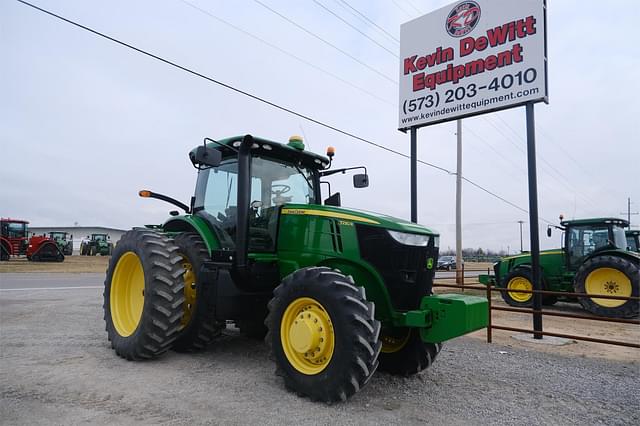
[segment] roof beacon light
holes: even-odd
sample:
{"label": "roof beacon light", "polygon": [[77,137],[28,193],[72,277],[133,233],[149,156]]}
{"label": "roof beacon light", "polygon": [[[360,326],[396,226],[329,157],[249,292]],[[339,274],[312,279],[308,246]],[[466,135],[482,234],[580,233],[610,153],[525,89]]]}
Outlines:
{"label": "roof beacon light", "polygon": [[288,146],[300,150],[304,150],[305,146],[304,147],[303,139],[300,135],[294,135],[289,138],[289,141]]}

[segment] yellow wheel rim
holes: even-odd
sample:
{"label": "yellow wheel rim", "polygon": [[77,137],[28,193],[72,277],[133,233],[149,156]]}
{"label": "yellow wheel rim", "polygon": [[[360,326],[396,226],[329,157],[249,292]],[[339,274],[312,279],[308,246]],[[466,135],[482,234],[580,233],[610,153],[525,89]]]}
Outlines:
{"label": "yellow wheel rim", "polygon": [[191,264],[183,256],[183,261],[182,265],[186,272],[183,275],[185,303],[184,301],[183,309],[184,313],[180,324],[185,328],[190,322],[195,308],[196,298],[196,278]]}
{"label": "yellow wheel rim", "polygon": [[405,330],[401,330],[400,332],[390,333],[383,332],[380,337],[382,344],[381,352],[386,353],[394,353],[399,351],[404,348],[409,340],[410,336],[411,330],[407,329]]}
{"label": "yellow wheel rim", "polygon": [[[526,278],[519,276],[513,278],[508,282],[507,287],[508,290],[533,290],[532,283]],[[508,294],[511,299],[517,302],[523,303],[529,301],[532,297],[532,293],[527,293],[513,292],[509,291]]]}
{"label": "yellow wheel rim", "polygon": [[330,363],[335,348],[335,339],[333,327],[330,316],[321,304],[312,298],[305,297],[297,299],[290,303],[283,315],[280,330],[280,334],[283,351],[289,362],[298,372],[308,375],[315,375],[324,370]]}
{"label": "yellow wheel rim", "polygon": [[[598,268],[591,272],[587,277],[585,281],[585,290],[588,295],[598,295],[621,296],[630,297],[632,294],[632,288],[630,279],[622,272],[616,269],[610,268]],[[603,307],[614,308],[622,305],[627,302],[624,300],[592,298],[593,302]]]}
{"label": "yellow wheel rim", "polygon": [[144,304],[144,288],[145,284],[143,268],[139,258],[134,252],[129,251],[123,254],[118,260],[112,277],[110,291],[110,305],[111,317],[115,328],[118,334],[123,337],[127,337],[133,334],[137,328],[141,318]]}

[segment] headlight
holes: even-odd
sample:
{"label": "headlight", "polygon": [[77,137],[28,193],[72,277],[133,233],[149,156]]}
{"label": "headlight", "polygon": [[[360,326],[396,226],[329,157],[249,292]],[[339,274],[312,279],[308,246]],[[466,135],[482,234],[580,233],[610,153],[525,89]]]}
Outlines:
{"label": "headlight", "polygon": [[393,239],[401,244],[405,245],[418,246],[427,246],[431,237],[428,235],[424,235],[386,230]]}

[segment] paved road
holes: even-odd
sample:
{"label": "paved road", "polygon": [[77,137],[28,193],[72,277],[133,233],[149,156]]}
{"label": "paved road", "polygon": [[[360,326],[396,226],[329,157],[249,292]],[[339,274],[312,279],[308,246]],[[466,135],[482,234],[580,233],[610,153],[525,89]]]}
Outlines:
{"label": "paved road", "polygon": [[[436,278],[455,278],[456,276],[456,272],[455,270],[453,271],[437,271],[436,274]],[[488,272],[484,271],[465,271],[464,275],[466,279],[467,278],[472,278],[476,277],[481,274],[485,274]]]}
{"label": "paved road", "polygon": [[2,273],[0,276],[0,292],[5,292],[31,290],[58,290],[82,288],[102,288],[105,274],[103,273]]}

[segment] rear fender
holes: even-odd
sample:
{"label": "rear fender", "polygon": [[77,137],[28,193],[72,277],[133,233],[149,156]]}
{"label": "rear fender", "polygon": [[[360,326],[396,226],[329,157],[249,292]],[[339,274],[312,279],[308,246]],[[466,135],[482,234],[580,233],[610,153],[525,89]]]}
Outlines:
{"label": "rear fender", "polygon": [[164,223],[162,227],[164,231],[172,233],[173,232],[193,232],[198,234],[202,238],[209,253],[211,255],[212,251],[220,249],[221,245],[217,237],[207,222],[203,219],[199,217],[190,215],[174,216]]}
{"label": "rear fender", "polygon": [[619,250],[606,249],[604,250],[600,250],[592,253],[584,259],[585,262],[590,259],[600,256],[605,255],[620,257],[630,261],[640,267],[640,254],[635,254],[637,253],[627,251]]}
{"label": "rear fender", "polygon": [[352,276],[356,284],[365,288],[366,296],[367,300],[372,301],[375,305],[375,318],[384,322],[392,322],[394,315],[394,310],[391,304],[391,299],[382,278],[375,270],[364,265],[341,258],[329,258],[322,261],[318,266],[326,266],[334,269],[338,269],[342,274]]}

